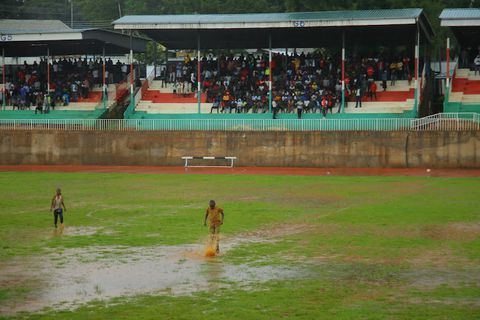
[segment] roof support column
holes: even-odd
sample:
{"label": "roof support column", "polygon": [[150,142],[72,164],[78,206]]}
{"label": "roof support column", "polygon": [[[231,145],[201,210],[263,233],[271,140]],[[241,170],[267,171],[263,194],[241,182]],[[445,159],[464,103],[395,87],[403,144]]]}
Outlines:
{"label": "roof support column", "polygon": [[446,54],[446,89],[447,93],[449,92],[450,82],[450,39],[451,38],[447,37]]}
{"label": "roof support column", "polygon": [[416,24],[417,29],[415,41],[415,67],[414,71],[415,81],[415,96],[414,107],[413,112],[414,110],[414,116],[417,117],[419,104],[419,80],[418,82],[419,74],[419,51],[420,35],[418,21],[417,19],[417,26]]}
{"label": "roof support column", "polygon": [[197,35],[197,92],[198,110],[198,114],[202,113],[201,112],[201,62],[200,43],[200,32],[198,32]]}
{"label": "roof support column", "polygon": [[341,113],[344,113],[345,109],[345,31],[343,31],[342,36],[342,45],[341,64],[341,83],[342,87],[341,94],[342,94],[341,101]]}
{"label": "roof support column", "polygon": [[3,93],[2,104],[3,110],[5,110],[6,102],[6,90],[7,92],[6,83],[6,75],[5,56],[5,48],[2,48],[2,77]]}
{"label": "roof support column", "polygon": [[[424,68],[426,68],[427,69],[423,71],[424,76],[421,80],[421,84],[420,87],[422,88],[426,87],[428,79],[430,78],[431,68],[431,60],[428,56],[429,53],[428,48],[428,41],[424,41],[423,46],[423,54]],[[432,114],[432,103],[430,102],[425,104],[428,109],[427,112],[429,115]]]}
{"label": "roof support column", "polygon": [[269,111],[271,114],[272,110],[272,83],[273,75],[272,64],[272,42],[271,31],[269,34]]}
{"label": "roof support column", "polygon": [[47,94],[50,94],[50,55],[49,48],[47,45]]}
{"label": "roof support column", "polygon": [[[165,79],[162,83],[162,89],[163,87],[164,83],[166,88],[167,87],[167,83],[171,82],[170,81],[170,70],[168,64],[168,49],[169,48],[165,47]],[[175,76],[175,69],[173,72]],[[172,79],[174,79],[173,77]]]}
{"label": "roof support column", "polygon": [[102,68],[102,76],[103,80],[102,93],[102,98],[104,110],[106,108],[107,96],[106,76],[106,70],[105,51],[105,45],[103,46],[102,55],[102,59],[103,63]]}
{"label": "roof support column", "polygon": [[130,31],[130,75],[130,105],[132,106],[132,110],[133,109],[135,105],[134,96],[134,76],[133,61],[133,57],[132,38],[132,31]]}
{"label": "roof support column", "polygon": [[154,40],[153,45],[153,56],[154,76],[154,80],[157,76],[156,68],[157,66],[157,44]]}

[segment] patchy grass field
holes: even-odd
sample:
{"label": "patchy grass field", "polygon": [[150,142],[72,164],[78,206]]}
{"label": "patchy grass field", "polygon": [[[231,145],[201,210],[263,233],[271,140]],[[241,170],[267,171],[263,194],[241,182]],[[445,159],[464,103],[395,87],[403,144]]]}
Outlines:
{"label": "patchy grass field", "polygon": [[[0,173],[0,318],[65,319],[291,319],[480,319],[480,178],[344,177],[197,175],[164,175],[61,173]],[[225,209],[226,217],[222,232],[222,254],[214,258],[202,257],[207,231],[203,226],[203,215],[208,202],[212,198]],[[57,186],[62,187],[67,207],[64,230],[54,230],[49,203]]]}

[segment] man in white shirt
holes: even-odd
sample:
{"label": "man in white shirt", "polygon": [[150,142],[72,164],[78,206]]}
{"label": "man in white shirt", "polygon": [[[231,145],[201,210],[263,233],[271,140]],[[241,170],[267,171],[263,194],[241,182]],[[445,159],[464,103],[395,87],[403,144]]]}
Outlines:
{"label": "man in white shirt", "polygon": [[356,91],[356,95],[355,96],[356,100],[356,104],[355,108],[362,107],[362,103],[361,99],[362,99],[361,91],[361,87],[359,86]]}
{"label": "man in white shirt", "polygon": [[296,103],[297,111],[297,115],[298,119],[301,119],[304,103],[303,103],[302,99],[298,99],[298,101]]}
{"label": "man in white shirt", "polygon": [[99,84],[99,80],[98,80],[99,78],[98,69],[94,68],[96,69],[93,69],[92,73],[94,81],[94,84]]}
{"label": "man in white shirt", "polygon": [[480,53],[478,54],[477,55],[474,60],[475,70],[475,75],[477,75],[477,72],[480,72]]}

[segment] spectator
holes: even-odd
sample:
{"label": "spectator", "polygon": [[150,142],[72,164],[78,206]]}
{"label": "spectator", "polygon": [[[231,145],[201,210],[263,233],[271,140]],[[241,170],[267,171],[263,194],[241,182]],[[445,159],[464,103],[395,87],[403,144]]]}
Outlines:
{"label": "spectator", "polygon": [[480,72],[480,51],[475,58],[474,61],[475,71],[475,75]]}
{"label": "spectator", "polygon": [[370,86],[370,96],[372,102],[374,96],[376,101],[377,99],[377,85],[375,81],[373,81]]}
{"label": "spectator", "polygon": [[302,115],[302,111],[303,111],[304,104],[302,100],[303,99],[298,99],[298,101],[296,103],[297,111],[297,115],[298,119],[301,119]]}
{"label": "spectator", "polygon": [[72,82],[70,88],[72,95],[72,100],[73,102],[77,102],[78,100],[78,86],[76,82]]}
{"label": "spectator", "polygon": [[328,101],[326,97],[324,96],[322,96],[321,104],[321,108],[323,116],[323,117],[327,117],[326,116],[328,112]]}
{"label": "spectator", "polygon": [[381,78],[382,82],[382,85],[383,91],[386,91],[387,87],[388,73],[386,69],[382,72]]}
{"label": "spectator", "polygon": [[362,107],[362,98],[361,89],[359,86],[356,91],[355,97],[356,99],[356,103],[355,108]]}

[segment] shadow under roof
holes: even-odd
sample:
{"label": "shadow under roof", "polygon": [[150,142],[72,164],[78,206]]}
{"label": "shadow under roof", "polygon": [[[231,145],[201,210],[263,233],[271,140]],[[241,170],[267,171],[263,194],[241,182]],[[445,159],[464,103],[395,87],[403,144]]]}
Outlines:
{"label": "shadow under roof", "polygon": [[422,38],[430,41],[434,34],[430,24],[422,9],[413,8],[411,9],[378,10],[323,11],[317,12],[267,13],[239,14],[203,14],[181,15],[143,15],[125,16],[113,22],[115,29],[140,30],[156,41],[171,49],[195,49],[197,45],[197,35],[200,35],[202,48],[263,48],[268,46],[268,39],[271,34],[273,47],[320,47],[340,44],[343,32],[346,32],[347,42],[359,41],[359,36],[364,44],[410,44],[414,42],[417,27],[419,28]]}
{"label": "shadow under roof", "polygon": [[[48,46],[51,56],[68,55],[101,54],[105,46],[105,54],[124,54],[130,52],[130,36],[122,33],[100,29],[72,29],[59,20],[26,20],[0,19],[0,50],[5,49],[5,56],[14,57],[39,56],[46,56]],[[145,52],[148,40],[138,37],[132,37],[132,46],[135,52]]]}

